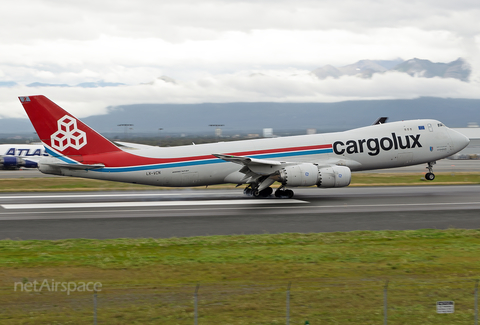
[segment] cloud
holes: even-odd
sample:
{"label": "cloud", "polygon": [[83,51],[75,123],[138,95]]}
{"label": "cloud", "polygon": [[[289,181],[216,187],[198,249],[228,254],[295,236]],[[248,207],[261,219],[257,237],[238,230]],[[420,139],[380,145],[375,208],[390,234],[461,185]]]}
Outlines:
{"label": "cloud", "polygon": [[176,79],[185,80],[196,79],[205,75],[230,73],[250,69],[296,68],[313,70],[318,67],[326,64],[341,65],[352,63],[362,58],[379,59],[409,58],[418,57],[441,62],[449,62],[469,53],[464,47],[464,38],[457,37],[446,31],[424,31],[413,28],[403,29],[378,29],[368,35],[358,34],[352,31],[302,31],[256,30],[249,33],[239,32],[225,32],[221,38],[210,40],[191,40],[180,43],[170,43],[158,38],[135,39],[101,36],[97,39],[84,41],[52,40],[37,41],[36,45],[22,44],[0,44],[0,51],[3,55],[0,64],[0,70],[5,75],[4,79],[25,83],[40,82],[77,84],[82,82],[103,80],[131,84],[147,82],[161,75],[168,75]]}
{"label": "cloud", "polygon": [[[322,1],[300,0],[260,0],[256,1],[222,0],[195,1],[191,0],[162,1],[152,0],[125,1],[111,0],[98,1],[16,0],[2,6],[0,13],[0,81],[14,81],[22,85],[14,88],[0,88],[0,116],[25,116],[15,97],[32,93],[48,95],[53,100],[69,106],[80,116],[105,113],[109,106],[138,103],[183,103],[251,101],[336,101],[352,99],[408,98],[427,96],[477,98],[480,75],[480,23],[480,3],[472,0],[398,0],[386,1],[326,0]],[[397,74],[377,75],[368,80],[347,77],[321,81],[310,76],[308,72],[327,64],[342,66],[363,59],[394,59],[399,57],[406,59],[417,57],[438,62],[449,62],[461,57],[466,58],[474,68],[471,84],[453,80],[419,79]],[[101,80],[127,84],[119,88],[82,89],[77,87],[32,89],[23,85],[35,82],[73,85]],[[152,85],[139,85],[153,80],[164,74],[178,81],[176,85],[158,81]]]}
{"label": "cloud", "polygon": [[[398,28],[415,26],[433,30],[465,30],[465,26],[477,33],[480,27],[476,24],[479,10],[478,2],[473,0],[444,1],[426,0],[394,0],[386,2],[370,0],[361,1],[351,0],[334,0],[312,1],[308,0],[266,1],[205,0],[200,2],[192,0],[162,1],[150,0],[126,1],[104,0],[100,2],[91,0],[77,1],[37,0],[18,0],[6,6],[0,15],[2,23],[7,26],[17,26],[19,35],[36,39],[41,38],[86,40],[100,34],[138,38],[159,38],[177,41],[215,36],[211,32],[264,30],[268,29],[291,30],[320,30],[341,29],[348,30],[384,27]],[[42,33],[48,30],[52,33]]]}
{"label": "cloud", "polygon": [[8,88],[0,88],[0,117],[26,117],[17,96],[43,94],[73,114],[80,118],[92,115],[106,114],[111,107],[116,106],[134,104],[161,103],[199,103],[210,102],[215,103],[238,102],[333,102],[349,100],[406,99],[428,96],[448,98],[467,98],[480,99],[479,82],[466,83],[455,79],[427,78],[412,77],[406,74],[395,72],[376,74],[370,79],[363,79],[351,76],[346,76],[336,79],[319,80],[307,71],[289,69],[284,71],[272,71],[260,73],[253,71],[246,71],[242,73],[210,76],[191,81],[171,83],[159,79],[151,84],[115,87],[91,88],[69,87],[71,88],[53,87],[34,88],[22,86]]}

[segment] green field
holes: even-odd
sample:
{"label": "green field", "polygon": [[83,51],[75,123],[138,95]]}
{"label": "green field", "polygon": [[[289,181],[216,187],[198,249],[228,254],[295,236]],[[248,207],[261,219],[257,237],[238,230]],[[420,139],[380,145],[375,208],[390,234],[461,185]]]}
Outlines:
{"label": "green field", "polygon": [[[165,188],[142,185],[88,179],[67,177],[47,177],[45,178],[28,178],[0,179],[0,191],[7,192],[14,192],[19,191],[23,192],[50,191],[92,191],[115,190],[141,190],[164,189]],[[411,174],[403,173],[354,173],[352,177],[352,182],[350,186],[380,186],[419,185],[480,184],[480,172],[470,172],[468,173],[436,173],[436,179],[433,181],[426,181],[420,173]],[[227,184],[225,185],[212,186],[208,188],[233,188],[236,186]],[[196,187],[200,189],[205,187]]]}
{"label": "green field", "polygon": [[[93,324],[93,292],[86,290],[67,293],[60,288],[49,290],[50,283],[101,283],[97,304],[98,324],[194,324],[194,290],[199,284],[198,299],[199,324],[286,324],[286,290],[290,282],[290,324],[344,324],[383,324],[384,287],[388,279],[388,324],[474,324],[474,282],[480,278],[480,230],[428,230],[394,231],[229,236],[158,239],[142,239],[30,241],[0,240],[0,324]],[[127,190],[164,189],[155,187],[73,178],[0,179],[0,188],[4,191]],[[480,184],[480,173],[438,173],[435,181],[427,182],[418,174],[354,174],[351,186]],[[455,300],[455,314],[436,314],[435,303],[443,300]],[[43,290],[33,290],[27,285],[47,283]],[[212,188],[233,188],[232,184]],[[108,221],[103,226],[108,229]]]}
{"label": "green field", "polygon": [[[102,282],[102,288],[98,295],[98,324],[193,324],[193,295],[195,287],[199,283],[199,324],[285,324],[286,296],[287,285],[291,281],[291,324],[303,324],[306,319],[312,324],[383,324],[383,287],[388,279],[389,324],[473,324],[474,310],[474,280],[480,277],[480,230],[448,230],[393,231],[305,234],[194,237],[190,238],[93,240],[77,239],[53,241],[0,241],[0,307],[0,324],[91,324],[93,317],[93,293],[87,292],[29,292],[14,289],[14,284],[48,281],[65,282]],[[440,300],[455,300],[455,314],[441,315],[435,313],[435,303]]]}

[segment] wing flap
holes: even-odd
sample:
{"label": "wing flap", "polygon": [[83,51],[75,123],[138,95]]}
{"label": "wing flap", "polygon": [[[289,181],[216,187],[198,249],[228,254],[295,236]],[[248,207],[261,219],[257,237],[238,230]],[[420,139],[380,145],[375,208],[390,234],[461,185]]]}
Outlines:
{"label": "wing flap", "polygon": [[216,157],[223,160],[243,165],[247,166],[258,165],[280,166],[284,164],[284,163],[276,161],[270,160],[259,159],[242,156],[225,155],[221,154],[212,154]]}
{"label": "wing flap", "polygon": [[259,159],[242,156],[227,155],[219,154],[212,154],[216,157],[223,160],[244,166],[238,171],[251,178],[254,177],[252,173],[259,175],[270,175],[274,173],[283,167],[286,163],[270,160]]}

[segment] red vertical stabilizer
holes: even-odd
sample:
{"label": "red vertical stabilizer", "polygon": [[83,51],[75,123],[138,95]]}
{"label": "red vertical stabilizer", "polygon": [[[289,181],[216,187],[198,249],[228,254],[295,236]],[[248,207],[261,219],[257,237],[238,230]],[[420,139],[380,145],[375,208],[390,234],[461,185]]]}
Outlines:
{"label": "red vertical stabilizer", "polygon": [[65,156],[74,157],[120,151],[120,149],[107,139],[44,96],[39,95],[37,96],[27,96],[19,98],[35,129],[40,139],[53,154],[58,153]]}

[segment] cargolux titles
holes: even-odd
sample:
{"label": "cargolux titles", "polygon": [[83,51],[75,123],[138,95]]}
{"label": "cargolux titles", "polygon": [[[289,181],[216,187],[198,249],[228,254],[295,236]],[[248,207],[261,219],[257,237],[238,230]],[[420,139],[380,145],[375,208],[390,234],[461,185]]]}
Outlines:
{"label": "cargolux titles", "polygon": [[381,150],[388,151],[394,149],[409,149],[417,147],[420,148],[423,146],[419,143],[420,134],[414,135],[397,136],[395,133],[391,133],[391,137],[384,137],[380,139],[374,138],[355,140],[349,140],[344,143],[341,141],[334,142],[333,146],[333,150],[335,153],[340,155],[346,153],[348,154],[361,153],[368,149],[368,154],[371,156],[375,156],[379,154]]}

